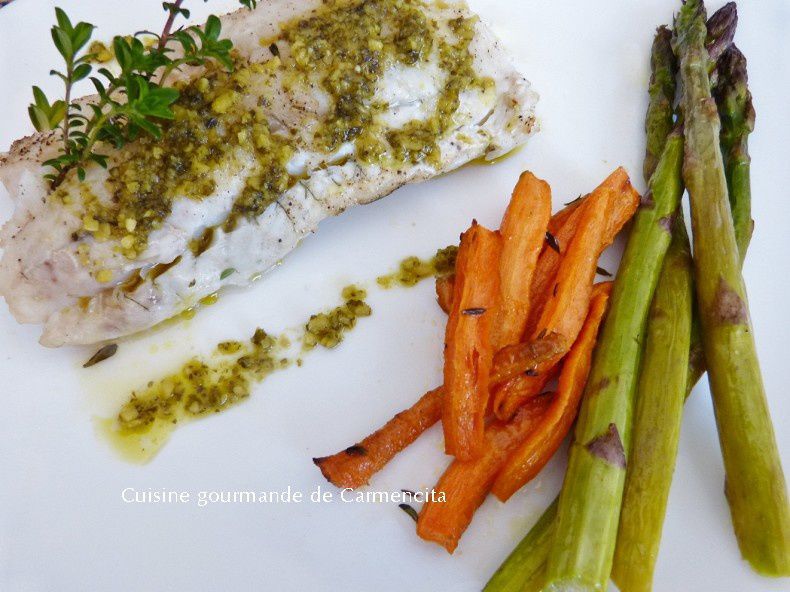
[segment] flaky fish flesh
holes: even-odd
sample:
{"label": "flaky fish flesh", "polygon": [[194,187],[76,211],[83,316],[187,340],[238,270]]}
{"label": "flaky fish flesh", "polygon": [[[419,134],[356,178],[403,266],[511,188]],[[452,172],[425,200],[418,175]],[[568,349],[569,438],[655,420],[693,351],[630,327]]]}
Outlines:
{"label": "flaky fish flesh", "polygon": [[90,165],[82,182],[73,170],[54,191],[43,177],[43,162],[57,153],[60,137],[57,131],[37,134],[15,142],[8,153],[0,155],[0,180],[15,203],[14,213],[1,232],[0,291],[18,322],[43,324],[42,345],[88,344],[136,333],[176,315],[225,286],[244,286],[284,257],[325,218],[381,198],[402,185],[427,179],[481,157],[492,159],[523,143],[535,128],[534,108],[537,97],[489,29],[462,2],[405,0],[328,1],[266,0],[251,12],[244,9],[221,18],[223,36],[233,41],[235,68],[231,73],[219,67],[193,68],[181,74],[175,120],[166,123],[163,139],[143,138],[118,150],[102,147],[109,160],[107,168]]}

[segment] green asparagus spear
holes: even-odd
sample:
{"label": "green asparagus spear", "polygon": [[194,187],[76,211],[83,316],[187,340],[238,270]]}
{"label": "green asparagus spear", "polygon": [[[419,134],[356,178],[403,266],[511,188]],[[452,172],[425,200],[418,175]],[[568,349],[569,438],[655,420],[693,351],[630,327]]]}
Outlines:
{"label": "green asparagus spear", "polygon": [[722,126],[720,140],[725,168],[736,240],[742,261],[751,238],[754,224],[751,217],[750,158],[748,151],[748,137],[754,128],[755,115],[749,90],[745,57],[736,46],[732,45],[728,50],[724,52],[718,62],[718,83],[715,89],[716,100]]}
{"label": "green asparagus spear", "polygon": [[673,47],[679,59],[685,127],[684,180],[690,195],[694,249],[695,284],[704,347],[726,475],[725,489],[741,553],[759,573],[767,575],[790,575],[790,512],[785,483],[766,400],[754,342],[729,199],[722,152],[719,143],[720,119],[711,92],[708,72],[710,58],[705,47],[705,10],[701,0],[687,0],[676,19]]}
{"label": "green asparagus spear", "polygon": [[667,139],[665,149],[635,220],[621,263],[610,301],[610,308],[598,342],[571,446],[569,463],[559,501],[556,529],[547,567],[548,590],[599,590],[604,588],[609,579],[615,543],[630,435],[632,408],[643,333],[648,310],[670,239],[670,221],[678,206],[682,191],[682,183],[676,172],[683,154],[683,138],[676,130]]}
{"label": "green asparagus spear", "polygon": [[[754,130],[755,114],[748,86],[746,60],[742,53],[733,45],[721,54],[717,65],[718,81],[714,89],[721,124],[720,142],[725,168],[731,210],[737,245],[742,266],[751,237],[754,223],[751,217],[750,159],[748,149],[748,136]],[[689,363],[689,382],[687,388],[688,394],[705,371],[705,362],[698,318],[696,314]]]}
{"label": "green asparagus spear", "polygon": [[630,454],[612,574],[612,578],[622,592],[649,592],[652,588],[652,580],[677,452],[686,387],[693,301],[692,266],[688,238],[682,216],[678,216],[674,224],[673,236],[651,306],[647,327],[644,357],[640,372],[634,420],[632,450]]}
{"label": "green asparagus spear", "polygon": [[651,74],[649,86],[649,100],[647,114],[645,119],[646,143],[646,152],[643,165],[643,174],[645,179],[649,181],[657,165],[664,148],[666,140],[674,125],[673,118],[673,106],[676,90],[675,76],[676,70],[676,63],[674,53],[671,46],[672,33],[667,27],[663,25],[657,29],[653,42],[651,52]]}
{"label": "green asparagus spear", "polygon": [[[673,157],[665,157],[662,169],[656,176],[657,182],[660,173],[673,180],[670,185],[677,196],[667,200],[664,215],[671,215],[677,208],[682,190],[680,170],[681,166],[682,138],[677,130],[669,140],[668,137],[673,125],[673,105],[675,94],[675,84],[676,62],[671,47],[671,32],[663,25],[656,32],[651,51],[651,79],[649,89],[649,99],[645,127],[647,138],[647,146],[643,170],[646,179],[650,180],[653,176],[662,153],[665,151]],[[598,585],[603,585],[608,580],[609,574],[606,567],[601,567],[597,576]],[[610,501],[610,512],[619,511],[619,499]],[[595,589],[596,585],[595,580],[589,580],[583,583],[590,589]],[[651,295],[647,293],[644,297],[644,309],[651,300]],[[625,273],[626,269],[625,257],[619,273]],[[597,534],[592,530],[584,536],[593,537]],[[625,392],[621,397],[630,398],[632,394]],[[639,339],[639,327],[638,322],[635,337]],[[610,557],[603,557],[602,562],[612,561]],[[634,361],[639,352],[633,352]],[[615,513],[614,524],[615,529],[617,524]],[[591,508],[590,512],[596,511]]]}
{"label": "green asparagus spear", "polygon": [[545,568],[553,531],[553,527],[557,506],[556,497],[529,532],[515,548],[493,575],[484,588],[483,592],[540,592],[543,588],[545,580]]}

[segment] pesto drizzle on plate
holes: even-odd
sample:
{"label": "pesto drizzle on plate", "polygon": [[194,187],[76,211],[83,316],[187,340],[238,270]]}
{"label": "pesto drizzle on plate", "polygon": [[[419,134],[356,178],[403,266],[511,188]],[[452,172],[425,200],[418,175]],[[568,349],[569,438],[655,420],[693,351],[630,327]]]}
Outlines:
{"label": "pesto drizzle on plate", "polygon": [[[101,429],[121,455],[130,461],[147,462],[165,444],[173,430],[179,425],[230,408],[249,397],[254,386],[275,372],[291,366],[294,360],[287,355],[291,342],[284,336],[273,336],[258,328],[248,341],[223,341],[217,345],[213,356],[208,359],[192,358],[176,371],[160,379],[148,382],[144,388],[133,391],[115,418],[100,421]],[[356,286],[348,286],[342,290],[344,304],[332,310],[313,315],[303,330],[302,340],[306,351],[318,345],[328,348],[336,347],[356,324],[356,318],[371,315],[371,309],[364,301],[366,291]],[[326,319],[328,324],[316,323],[315,319]]]}

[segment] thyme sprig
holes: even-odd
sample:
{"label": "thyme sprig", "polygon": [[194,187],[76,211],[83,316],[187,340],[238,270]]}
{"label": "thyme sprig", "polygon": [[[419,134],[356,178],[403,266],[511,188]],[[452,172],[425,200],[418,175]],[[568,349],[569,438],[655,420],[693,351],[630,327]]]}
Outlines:
{"label": "thyme sprig", "polygon": [[[60,78],[64,85],[64,98],[51,102],[38,86],[33,87],[33,101],[28,108],[29,117],[37,131],[60,130],[61,146],[58,155],[44,162],[44,166],[52,170],[45,175],[55,189],[70,170],[75,169],[79,180],[85,179],[85,166],[92,161],[105,169],[109,158],[99,146],[111,146],[117,149],[145,134],[161,138],[163,122],[174,118],[173,105],[179,97],[179,90],[166,84],[171,74],[185,66],[200,66],[214,61],[230,71],[233,67],[231,52],[233,46],[230,40],[221,38],[221,21],[212,14],[203,26],[174,27],[178,17],[189,18],[191,12],[182,6],[184,0],[176,0],[162,5],[167,14],[167,20],[160,34],[142,30],[131,37],[114,36],[112,46],[120,70],[117,74],[103,66],[94,71],[91,61],[95,57],[86,48],[95,29],[94,25],[84,22],[73,24],[62,9],[56,7],[56,23],[51,30],[52,39],[65,64],[64,70],[51,70],[50,74]],[[90,79],[98,94],[96,101],[84,104],[72,98],[74,84],[86,78]],[[257,4],[257,0],[238,0],[244,6],[252,10]]]}

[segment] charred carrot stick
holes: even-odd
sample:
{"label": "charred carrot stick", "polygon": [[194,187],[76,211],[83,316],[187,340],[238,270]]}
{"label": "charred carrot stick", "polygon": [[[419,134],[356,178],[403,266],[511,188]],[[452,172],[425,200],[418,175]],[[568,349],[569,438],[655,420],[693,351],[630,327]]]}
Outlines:
{"label": "charred carrot stick", "polygon": [[[627,217],[613,214],[625,195],[628,206],[623,208],[623,212],[635,213],[640,197],[632,186],[624,169],[619,168],[587,197],[579,208],[578,227],[566,251],[562,255],[544,307],[536,327],[534,338],[548,331],[556,332],[565,336],[569,344],[575,341],[587,315],[598,259],[601,253],[611,242],[619,229],[614,221],[615,217],[625,223]],[[523,375],[496,389],[493,401],[494,412],[501,420],[510,417],[524,400],[540,392],[551,377],[551,371],[563,355],[559,355],[536,369],[532,376]]]}
{"label": "charred carrot stick", "polygon": [[524,334],[528,318],[530,289],[537,260],[545,240],[545,231],[551,215],[551,190],[548,184],[528,171],[522,173],[515,187],[500,227],[500,232],[502,239],[502,251],[500,263],[501,303],[500,312],[493,333],[492,339],[496,349],[508,345],[520,342]]}
{"label": "charred carrot stick", "polygon": [[[531,282],[524,282],[530,285],[528,300],[530,304],[527,316],[530,320],[526,333],[531,335],[530,324],[534,326],[540,316],[545,300],[542,295],[546,292],[546,288],[554,278],[560,257],[559,251],[555,251],[547,245],[542,244]],[[578,198],[556,213],[550,219],[547,226],[549,235],[556,237],[558,243],[566,246],[577,229],[579,214],[579,206],[584,203],[586,196]],[[438,303],[444,312],[449,313],[452,300],[452,286],[455,278],[453,274],[436,277],[436,290]],[[618,230],[626,221],[621,221],[617,226]]]}
{"label": "charred carrot stick", "polygon": [[595,345],[600,324],[606,310],[612,283],[606,282],[595,286],[590,308],[582,329],[576,341],[565,358],[559,377],[557,392],[548,410],[540,419],[528,436],[516,448],[505,462],[492,487],[492,491],[501,501],[505,501],[525,484],[536,476],[552,457],[569,431],[578,411],[591,363],[592,352]]}
{"label": "charred carrot stick", "polygon": [[581,206],[587,198],[583,198],[555,214],[549,223],[546,238],[546,242],[539,257],[530,290],[530,309],[525,334],[527,336],[533,335],[536,327],[550,294],[550,287],[554,282],[562,257],[576,232],[583,209]]}
{"label": "charred carrot stick", "polygon": [[437,277],[435,285],[437,300],[440,307],[444,312],[449,314],[452,304],[452,297],[455,279],[454,273],[449,275]]}
{"label": "charred carrot stick", "polygon": [[447,323],[445,343],[443,425],[446,452],[464,460],[470,460],[479,455],[484,436],[484,419],[489,397],[489,378],[493,357],[491,329],[498,313],[500,282],[498,270],[501,251],[501,241],[498,234],[483,227],[475,222],[462,236],[456,262],[456,278],[454,283],[453,300]]}
{"label": "charred carrot stick", "polygon": [[317,465],[326,479],[339,488],[355,488],[367,484],[370,478],[383,467],[396,455],[411,444],[425,431],[441,419],[442,405],[442,386],[426,393],[411,407],[397,414],[382,427],[361,441],[332,456],[314,458],[313,462]]}
{"label": "charred carrot stick", "polygon": [[552,400],[552,395],[546,394],[532,399],[522,407],[512,421],[506,423],[494,421],[485,429],[485,439],[481,455],[476,459],[469,461],[454,460],[440,478],[434,490],[445,494],[444,501],[427,500],[417,519],[417,535],[426,540],[436,542],[452,553],[455,549],[461,536],[472,520],[474,513],[484,500],[499,470],[515,447],[529,434],[547,411]]}

